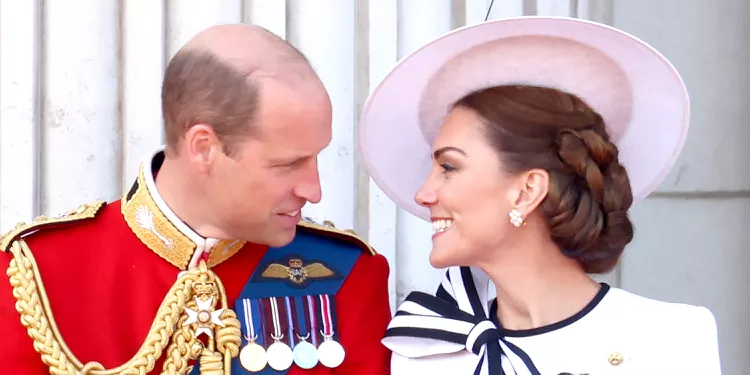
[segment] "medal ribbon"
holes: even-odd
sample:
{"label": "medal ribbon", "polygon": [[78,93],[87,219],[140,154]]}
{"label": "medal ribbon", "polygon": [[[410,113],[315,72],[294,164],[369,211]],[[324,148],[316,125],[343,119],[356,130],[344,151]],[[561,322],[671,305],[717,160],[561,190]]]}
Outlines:
{"label": "medal ribbon", "polygon": [[243,299],[244,318],[246,331],[245,339],[249,342],[254,341],[257,339],[255,331],[255,321],[258,317],[258,312],[253,313],[253,309],[258,309],[254,305],[251,300],[247,299]]}
{"label": "medal ribbon", "polygon": [[[306,312],[305,304],[303,299],[301,299],[305,297],[294,297],[293,301],[294,309],[296,316],[295,322],[297,322],[297,330],[299,336],[304,337],[308,334],[308,318]],[[312,341],[310,337],[308,340]]]}
{"label": "medal ribbon", "polygon": [[333,324],[332,303],[331,298],[327,295],[319,295],[321,310],[321,320],[323,327],[323,332],[324,336],[328,337],[332,337],[334,335],[335,331],[333,327],[334,323]]}
{"label": "medal ribbon", "polygon": [[278,302],[276,297],[269,298],[271,310],[274,335],[272,338],[275,340],[283,335],[283,329],[281,323],[279,311],[279,307]]}
{"label": "medal ribbon", "polygon": [[295,321],[293,315],[294,310],[291,303],[290,297],[285,297],[286,313],[288,324],[288,340],[290,348],[294,349],[295,345],[295,338],[294,334],[295,330]]}
{"label": "medal ribbon", "polygon": [[478,361],[473,375],[540,375],[539,371],[525,352],[505,339],[501,330],[488,316],[488,295],[489,277],[481,270],[468,267],[451,267],[447,272],[435,296],[420,292],[412,292],[398,310],[388,327],[383,343],[394,352],[407,357],[412,358],[465,350],[475,354]]}
{"label": "medal ribbon", "polygon": [[[270,334],[268,324],[268,317],[270,313],[269,309],[270,303],[266,303],[266,301],[258,298],[257,303],[259,307],[260,319],[261,317],[260,323],[260,327],[262,334],[259,336],[263,337],[263,344],[269,344],[268,338]],[[271,344],[263,346],[266,349]]]}
{"label": "medal ribbon", "polygon": [[314,297],[309,295],[305,297],[306,303],[308,310],[307,316],[310,320],[310,324],[311,340],[313,345],[318,346],[318,327],[316,301]]}

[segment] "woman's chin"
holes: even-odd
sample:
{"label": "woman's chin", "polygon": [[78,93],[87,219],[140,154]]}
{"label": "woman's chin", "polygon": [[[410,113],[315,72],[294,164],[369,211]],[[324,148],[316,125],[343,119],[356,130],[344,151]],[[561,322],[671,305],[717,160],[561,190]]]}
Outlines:
{"label": "woman's chin", "polygon": [[433,268],[442,269],[450,267],[456,265],[454,257],[448,252],[433,248],[429,256],[429,262]]}

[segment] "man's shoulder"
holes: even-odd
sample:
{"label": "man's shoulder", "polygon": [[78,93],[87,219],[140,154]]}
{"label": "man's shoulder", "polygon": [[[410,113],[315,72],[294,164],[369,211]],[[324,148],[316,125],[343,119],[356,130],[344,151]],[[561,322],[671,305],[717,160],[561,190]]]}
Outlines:
{"label": "man's shoulder", "polygon": [[269,248],[260,261],[254,274],[251,279],[253,287],[263,287],[250,293],[256,295],[284,295],[298,295],[302,293],[313,295],[337,295],[344,284],[351,285],[363,283],[362,279],[372,280],[373,275],[388,274],[385,257],[376,253],[367,242],[351,231],[338,229],[330,221],[320,224],[307,219],[298,224],[297,233],[291,242],[283,246]]}
{"label": "man's shoulder", "polygon": [[92,202],[83,204],[62,214],[53,217],[39,216],[28,223],[22,222],[17,224],[11,229],[4,233],[0,237],[0,252],[7,252],[20,239],[25,239],[31,237],[38,237],[44,233],[57,232],[73,233],[86,223],[90,223],[100,218],[102,212],[108,204],[105,200],[97,200]]}
{"label": "man's shoulder", "polygon": [[[377,255],[375,249],[365,240],[361,237],[352,229],[338,229],[331,221],[325,221],[321,223],[316,222],[309,218],[304,218],[298,225],[299,230],[307,235],[311,238],[324,238],[328,240],[327,242],[334,245],[361,251],[365,254],[370,255]],[[306,236],[297,236],[297,241],[304,241]]]}

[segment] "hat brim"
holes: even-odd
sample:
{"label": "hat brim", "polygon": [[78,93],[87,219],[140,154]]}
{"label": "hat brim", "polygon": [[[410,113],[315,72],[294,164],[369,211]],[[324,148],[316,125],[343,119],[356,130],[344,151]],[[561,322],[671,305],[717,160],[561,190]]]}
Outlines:
{"label": "hat brim", "polygon": [[556,88],[579,96],[603,117],[614,142],[619,148],[619,159],[628,172],[635,204],[645,198],[662,183],[680,154],[688,131],[690,114],[689,97],[683,80],[669,61],[651,46],[631,35],[615,28],[590,21],[572,18],[531,16],[490,21],[453,30],[430,42],[401,60],[377,86],[364,105],[359,124],[358,143],[366,169],[377,185],[401,208],[422,219],[429,220],[429,210],[415,203],[414,196],[432,168],[431,144],[446,114],[455,101],[472,91],[492,86],[512,84],[527,84]]}

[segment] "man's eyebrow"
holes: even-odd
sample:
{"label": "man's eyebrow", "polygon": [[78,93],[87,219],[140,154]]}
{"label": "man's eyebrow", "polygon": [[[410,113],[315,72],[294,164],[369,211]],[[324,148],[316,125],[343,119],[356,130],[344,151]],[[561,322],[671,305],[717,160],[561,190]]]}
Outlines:
{"label": "man's eyebrow", "polygon": [[281,158],[278,158],[273,160],[274,163],[288,164],[292,164],[306,160],[310,159],[310,158],[315,156],[313,155],[294,155],[292,156],[285,157]]}

